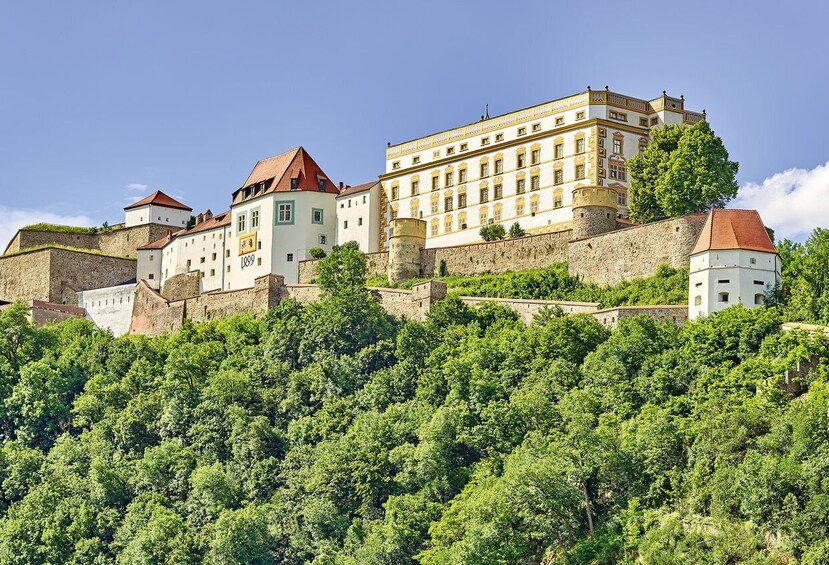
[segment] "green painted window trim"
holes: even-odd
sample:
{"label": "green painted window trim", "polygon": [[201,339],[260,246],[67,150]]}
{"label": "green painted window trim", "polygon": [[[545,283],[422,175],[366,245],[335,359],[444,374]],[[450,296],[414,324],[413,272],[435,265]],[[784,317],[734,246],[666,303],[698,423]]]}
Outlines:
{"label": "green painted window trim", "polygon": [[[250,224],[248,227],[248,232],[254,231],[258,231],[262,224],[262,220],[261,209],[260,207],[256,207],[249,210],[248,212]],[[253,212],[258,212],[259,216],[259,223],[255,228],[252,224],[253,218]]]}
{"label": "green painted window trim", "polygon": [[[312,208],[311,215],[311,222],[315,224],[324,224],[324,209],[316,208]],[[314,216],[315,212],[319,212],[320,214],[320,221],[316,221],[314,220]]]}
{"label": "green painted window trim", "polygon": [[[237,231],[237,235],[242,235],[248,233],[249,229],[248,216],[247,212],[239,212],[234,219],[235,221],[233,227]],[[241,217],[245,217],[245,225],[244,229],[240,229],[239,224],[239,220]]]}
{"label": "green painted window trim", "polygon": [[[275,225],[293,225],[295,222],[296,211],[295,200],[278,200],[274,202],[274,217]],[[286,204],[290,205],[291,209],[291,221],[279,221],[279,206],[282,204]]]}

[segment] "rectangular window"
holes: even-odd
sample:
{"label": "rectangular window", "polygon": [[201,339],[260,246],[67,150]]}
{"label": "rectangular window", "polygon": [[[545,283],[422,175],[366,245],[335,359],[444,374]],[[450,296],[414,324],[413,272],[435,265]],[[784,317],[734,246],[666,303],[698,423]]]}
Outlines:
{"label": "rectangular window", "polygon": [[562,195],[560,194],[555,194],[554,197],[554,208],[560,208],[563,206]]}
{"label": "rectangular window", "polygon": [[417,180],[411,182],[411,194],[414,195],[418,195],[419,193],[419,181],[415,181]]}
{"label": "rectangular window", "polygon": [[541,124],[539,123],[537,123],[532,125],[532,130],[533,132],[537,132],[541,131]]}
{"label": "rectangular window", "polygon": [[210,272],[210,276],[215,276],[215,269],[211,269]]}
{"label": "rectangular window", "polygon": [[321,178],[318,178],[318,191],[321,192],[325,192],[326,190],[326,180]]}
{"label": "rectangular window", "polygon": [[447,172],[445,175],[445,186],[447,187],[452,186],[454,181],[452,172]]}
{"label": "rectangular window", "polygon": [[251,229],[257,229],[259,228],[260,220],[260,210],[256,209],[251,211]]}
{"label": "rectangular window", "polygon": [[454,148],[455,147],[448,147],[446,150],[446,154],[449,155],[453,155],[455,151]]}
{"label": "rectangular window", "polygon": [[412,164],[415,165],[420,163],[421,161],[421,160],[420,156],[414,156],[412,159]]}
{"label": "rectangular window", "polygon": [[503,194],[502,184],[497,184],[495,185],[494,186],[494,199],[501,199]]}
{"label": "rectangular window", "polygon": [[517,135],[520,136],[526,135],[527,131],[526,132],[526,127],[519,127],[517,131]]}
{"label": "rectangular window", "polygon": [[398,161],[396,161],[392,163],[392,167],[394,171],[395,170],[400,169],[400,162]]}
{"label": "rectangular window", "polygon": [[433,214],[438,213],[438,211],[439,203],[437,199],[433,199],[431,203],[431,213]]}
{"label": "rectangular window", "polygon": [[323,217],[324,219],[323,213],[323,209],[314,208],[312,211],[312,223],[319,224],[324,224]]}
{"label": "rectangular window", "polygon": [[622,206],[627,206],[627,192],[623,190],[619,190],[618,193],[617,203]]}
{"label": "rectangular window", "polygon": [[524,206],[523,202],[517,202],[516,205],[516,216],[522,216],[524,213]]}
{"label": "rectangular window", "polygon": [[493,213],[493,218],[495,222],[500,222],[502,218],[502,211],[500,208],[496,208]]}
{"label": "rectangular window", "polygon": [[446,217],[444,223],[444,231],[447,233],[452,231],[452,221],[451,217]]}
{"label": "rectangular window", "polygon": [[494,162],[495,170],[495,174],[502,174],[503,172],[503,160],[501,159],[496,159]]}
{"label": "rectangular window", "polygon": [[480,176],[481,178],[485,178],[489,176],[489,167],[488,163],[485,162],[480,164]]}
{"label": "rectangular window", "polygon": [[499,142],[504,140],[504,134],[502,133],[498,133],[497,135],[496,133],[495,140],[497,142]]}
{"label": "rectangular window", "polygon": [[584,179],[585,175],[585,165],[581,164],[577,164],[575,168],[575,178],[578,179]]}
{"label": "rectangular window", "polygon": [[556,159],[560,159],[564,157],[564,147],[563,143],[560,143],[555,145],[554,150],[554,158]]}
{"label": "rectangular window", "polygon": [[463,184],[467,182],[467,170],[465,169],[460,169],[459,172],[459,183]]}
{"label": "rectangular window", "polygon": [[486,137],[481,139],[481,144],[482,146],[486,146],[489,145],[490,139],[489,141],[489,137]]}
{"label": "rectangular window", "polygon": [[358,226],[362,226],[363,224],[363,219],[364,218],[360,217],[358,219]]}
{"label": "rectangular window", "polygon": [[399,197],[399,187],[397,186],[392,186],[391,195],[391,199],[396,201]]}
{"label": "rectangular window", "polygon": [[718,284],[729,284],[730,282],[730,280],[728,279],[719,279],[718,282]]}
{"label": "rectangular window", "polygon": [[489,201],[489,195],[488,188],[481,188],[480,191],[479,203],[484,203]]}
{"label": "rectangular window", "polygon": [[348,220],[344,220],[343,224],[343,228],[346,229],[348,229]]}
{"label": "rectangular window", "polygon": [[240,214],[237,218],[237,230],[240,234],[245,232],[246,230],[246,218],[247,220],[246,214]]}
{"label": "rectangular window", "polygon": [[467,195],[464,193],[458,195],[458,208],[465,208],[467,205]]}
{"label": "rectangular window", "polygon": [[437,236],[438,234],[438,225],[437,223],[434,223],[431,225],[430,232],[432,236]]}
{"label": "rectangular window", "polygon": [[753,281],[754,285],[764,286],[764,282],[761,280],[755,280]]}
{"label": "rectangular window", "polygon": [[564,123],[564,117],[557,117],[555,120],[555,125],[558,126],[563,125]]}
{"label": "rectangular window", "polygon": [[641,127],[647,127],[648,125],[648,119],[643,117],[640,117],[639,119],[639,123]]}
{"label": "rectangular window", "polygon": [[466,143],[464,143],[460,145],[460,150],[461,152],[469,150],[468,149],[468,144]]}
{"label": "rectangular window", "polygon": [[[298,178],[291,178],[290,181],[290,189],[293,190],[297,190],[298,188]],[[397,163],[397,168],[399,168],[399,163]]]}
{"label": "rectangular window", "polygon": [[531,190],[535,191],[540,189],[540,177],[537,175],[533,175],[531,178]]}
{"label": "rectangular window", "polygon": [[621,154],[622,152],[622,140],[620,139],[613,139],[613,153],[616,154]]}
{"label": "rectangular window", "polygon": [[585,149],[585,142],[584,138],[579,138],[575,140],[575,153],[578,154],[584,153]]}
{"label": "rectangular window", "polygon": [[438,176],[434,176],[433,178],[432,176],[432,190],[435,191],[439,189],[439,178]]}
{"label": "rectangular window", "polygon": [[516,194],[523,194],[525,191],[525,179],[517,179],[516,184]]}
{"label": "rectangular window", "polygon": [[530,210],[532,214],[536,214],[537,213],[539,208],[539,204],[538,200],[532,200],[530,204]]}
{"label": "rectangular window", "polygon": [[562,184],[563,182],[563,169],[559,169],[554,171],[554,184]]}
{"label": "rectangular window", "polygon": [[651,126],[654,126],[658,124],[658,117],[653,117],[650,122]]}
{"label": "rectangular window", "polygon": [[294,258],[294,254],[292,253],[288,253],[286,256],[287,263],[288,262],[293,262]]}
{"label": "rectangular window", "polygon": [[324,234],[320,234],[318,240],[320,245],[326,245],[327,243],[327,236]]}
{"label": "rectangular window", "polygon": [[293,201],[278,201],[275,203],[276,207],[276,224],[294,224],[293,211]]}
{"label": "rectangular window", "polygon": [[517,154],[517,168],[523,168],[525,165],[525,153],[521,153]]}
{"label": "rectangular window", "polygon": [[585,113],[584,111],[580,111],[576,113],[576,120],[581,120],[585,118]]}
{"label": "rectangular window", "polygon": [[444,198],[444,211],[448,212],[453,210],[453,198],[450,196]]}
{"label": "rectangular window", "polygon": [[540,160],[540,149],[536,149],[531,151],[531,165],[535,165],[539,164]]}

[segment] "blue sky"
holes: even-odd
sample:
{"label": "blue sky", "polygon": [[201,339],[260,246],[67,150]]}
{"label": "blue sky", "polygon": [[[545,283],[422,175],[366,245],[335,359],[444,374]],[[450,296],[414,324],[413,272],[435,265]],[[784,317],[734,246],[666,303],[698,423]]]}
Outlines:
{"label": "blue sky", "polygon": [[0,230],[3,241],[14,225],[39,220],[97,223],[121,221],[126,202],[159,188],[198,209],[224,210],[257,159],[268,157],[303,144],[333,179],[355,184],[375,178],[382,171],[385,142],[397,142],[476,120],[488,102],[493,115],[582,91],[588,84],[643,98],[685,94],[687,108],[707,111],[711,124],[740,165],[739,180],[745,187],[737,204],[759,208],[768,224],[797,239],[817,225],[829,226],[829,175],[827,141],[829,114],[821,107],[829,88],[829,58],[823,37],[829,9],[819,2],[678,2],[527,2],[409,2],[141,1],[0,1],[0,212],[9,220]]}

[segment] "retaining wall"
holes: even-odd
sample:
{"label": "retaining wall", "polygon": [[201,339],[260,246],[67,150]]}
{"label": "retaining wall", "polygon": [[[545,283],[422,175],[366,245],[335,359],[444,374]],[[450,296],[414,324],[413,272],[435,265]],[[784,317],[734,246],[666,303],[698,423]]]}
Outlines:
{"label": "retaining wall", "polygon": [[87,233],[70,233],[24,229],[19,230],[8,244],[5,253],[12,253],[47,245],[57,245],[99,251],[103,253],[125,257],[135,258],[137,248],[162,238],[166,235],[170,227],[157,224],[148,224],[128,228],[120,226],[114,227],[107,231],[93,234]]}

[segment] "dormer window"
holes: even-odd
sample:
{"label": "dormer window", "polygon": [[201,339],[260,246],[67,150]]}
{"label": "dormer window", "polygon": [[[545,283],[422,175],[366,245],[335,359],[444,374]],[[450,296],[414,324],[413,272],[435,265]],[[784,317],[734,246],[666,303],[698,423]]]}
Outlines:
{"label": "dormer window", "polygon": [[322,178],[318,178],[318,190],[321,192],[325,192],[326,188],[326,180]]}
{"label": "dormer window", "polygon": [[290,189],[293,190],[297,190],[298,188],[298,177],[296,178],[291,178],[290,181]]}

